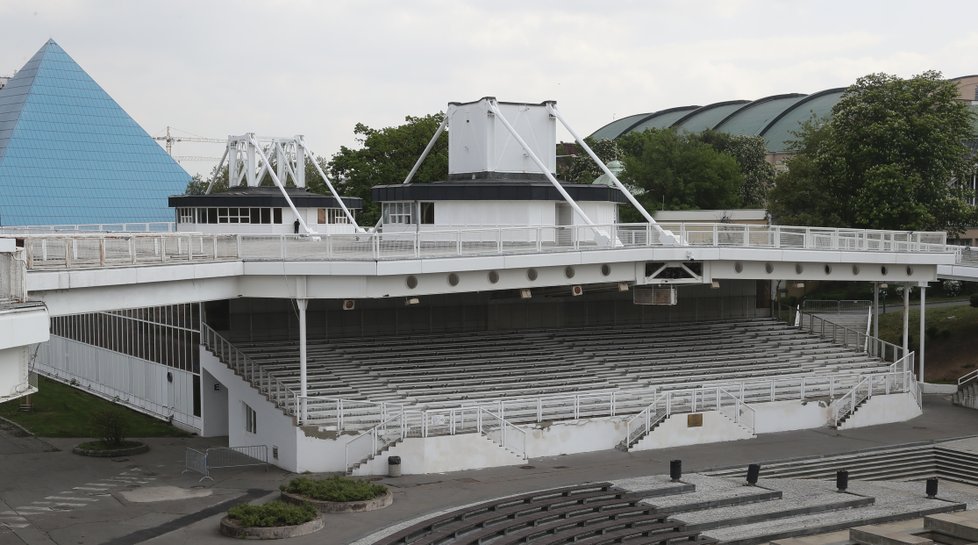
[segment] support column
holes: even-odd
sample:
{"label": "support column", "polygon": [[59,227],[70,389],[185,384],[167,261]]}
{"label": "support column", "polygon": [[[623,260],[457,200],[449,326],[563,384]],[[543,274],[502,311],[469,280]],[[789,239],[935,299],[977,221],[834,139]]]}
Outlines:
{"label": "support column", "polygon": [[925,351],[926,297],[926,283],[919,287],[920,291],[919,328],[919,349],[917,355],[917,359],[919,362],[919,383],[925,383]]}
{"label": "support column", "polygon": [[903,285],[903,356],[906,356],[909,352],[909,304],[910,296],[909,298],[910,285]]}
{"label": "support column", "polygon": [[306,419],[307,373],[307,326],[306,315],[308,299],[296,299],[296,304],[298,309],[299,329],[300,391],[300,404],[299,413],[300,423],[305,423]]}
{"label": "support column", "polygon": [[879,288],[880,290],[879,282],[873,282],[873,335],[875,338],[879,338],[879,320],[880,316],[879,301]]}

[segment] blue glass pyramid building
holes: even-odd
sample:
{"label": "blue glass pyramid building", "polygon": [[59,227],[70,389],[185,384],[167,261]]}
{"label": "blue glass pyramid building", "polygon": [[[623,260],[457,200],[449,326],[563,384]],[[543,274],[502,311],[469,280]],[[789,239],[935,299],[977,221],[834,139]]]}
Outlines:
{"label": "blue glass pyramid building", "polygon": [[190,176],[52,39],[46,43],[0,91],[0,226],[173,221],[173,211],[168,207],[167,196],[184,192]]}

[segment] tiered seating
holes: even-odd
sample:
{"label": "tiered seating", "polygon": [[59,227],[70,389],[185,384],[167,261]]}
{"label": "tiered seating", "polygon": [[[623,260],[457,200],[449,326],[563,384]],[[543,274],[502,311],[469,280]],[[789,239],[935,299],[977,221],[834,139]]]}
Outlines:
{"label": "tiered seating", "polygon": [[[408,544],[421,545],[441,543],[474,544],[489,542],[497,545],[524,543],[554,544],[565,543],[590,544],[622,543],[670,545],[674,543],[713,544],[717,541],[700,536],[699,531],[688,529],[683,521],[671,520],[651,506],[639,504],[644,495],[626,493],[612,488],[610,483],[596,483],[530,493],[487,502],[429,518],[377,541],[377,545],[393,545]],[[657,492],[669,494],[680,492],[680,487],[672,486]]]}
{"label": "tiered seating", "polygon": [[[315,396],[390,402],[434,408],[502,398],[526,398],[558,394],[603,391],[643,392],[643,400],[652,388],[659,391],[717,384],[729,385],[778,378],[833,376],[852,377],[852,383],[860,373],[884,372],[887,364],[858,352],[768,319],[577,328],[549,330],[434,334],[312,341],[307,344],[309,394]],[[293,389],[298,389],[298,348],[295,342],[267,341],[235,343],[254,361]],[[749,399],[763,400],[770,388],[745,389]]]}

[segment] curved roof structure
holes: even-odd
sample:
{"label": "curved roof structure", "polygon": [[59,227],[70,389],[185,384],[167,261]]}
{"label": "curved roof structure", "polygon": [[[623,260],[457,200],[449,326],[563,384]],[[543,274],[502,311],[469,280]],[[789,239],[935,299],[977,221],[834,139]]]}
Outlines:
{"label": "curved roof structure", "polygon": [[700,132],[711,129],[718,123],[735,111],[744,105],[750,102],[746,100],[736,100],[716,103],[701,107],[693,111],[688,113],[673,125],[679,128],[691,132]]}
{"label": "curved roof structure", "polygon": [[829,114],[842,95],[846,88],[834,88],[810,95],[798,101],[783,111],[769,123],[765,127],[760,134],[765,138],[767,150],[774,153],[782,153],[786,151],[790,142],[795,139],[795,134],[803,123],[813,118],[823,117]]}
{"label": "curved roof structure", "polygon": [[629,127],[625,132],[640,132],[654,128],[670,128],[679,119],[683,117],[688,113],[699,109],[699,106],[684,106],[659,111],[649,115],[643,119]]}
{"label": "curved roof structure", "polygon": [[[630,132],[643,131],[652,128],[673,128],[681,131],[696,132],[715,130],[735,135],[763,136],[769,154],[787,153],[789,145],[804,122],[814,118],[826,118],[831,115],[832,109],[841,98],[846,88],[840,87],[820,91],[809,95],[795,93],[774,95],[756,100],[735,100],[718,102],[698,107],[686,106],[633,115],[613,121],[593,132],[590,137],[596,139],[614,139]],[[973,102],[970,109],[978,112],[978,78],[977,74],[947,79],[957,85],[960,99]],[[974,122],[978,129],[978,117]]]}

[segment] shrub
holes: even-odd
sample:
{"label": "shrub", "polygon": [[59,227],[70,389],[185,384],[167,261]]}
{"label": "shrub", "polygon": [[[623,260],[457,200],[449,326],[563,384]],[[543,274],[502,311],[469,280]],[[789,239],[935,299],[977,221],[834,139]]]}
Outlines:
{"label": "shrub", "polygon": [[243,527],[271,527],[299,525],[312,520],[318,516],[318,512],[311,506],[307,504],[289,504],[276,500],[261,505],[241,504],[235,506],[228,510],[228,516]]}
{"label": "shrub", "polygon": [[102,443],[108,446],[119,446],[125,444],[126,426],[124,416],[119,410],[112,408],[108,408],[95,414],[93,421],[97,437],[101,438]]}
{"label": "shrub", "polygon": [[284,491],[317,500],[338,502],[361,501],[372,499],[384,495],[387,490],[385,486],[362,480],[351,479],[338,476],[334,476],[323,479],[315,479],[304,477],[296,478],[280,488]]}
{"label": "shrub", "polygon": [[942,289],[945,294],[952,297],[959,295],[961,291],[962,285],[960,281],[954,280],[944,280],[942,283]]}
{"label": "shrub", "polygon": [[978,307],[978,293],[974,294],[972,294],[969,299],[971,308],[972,307]]}

